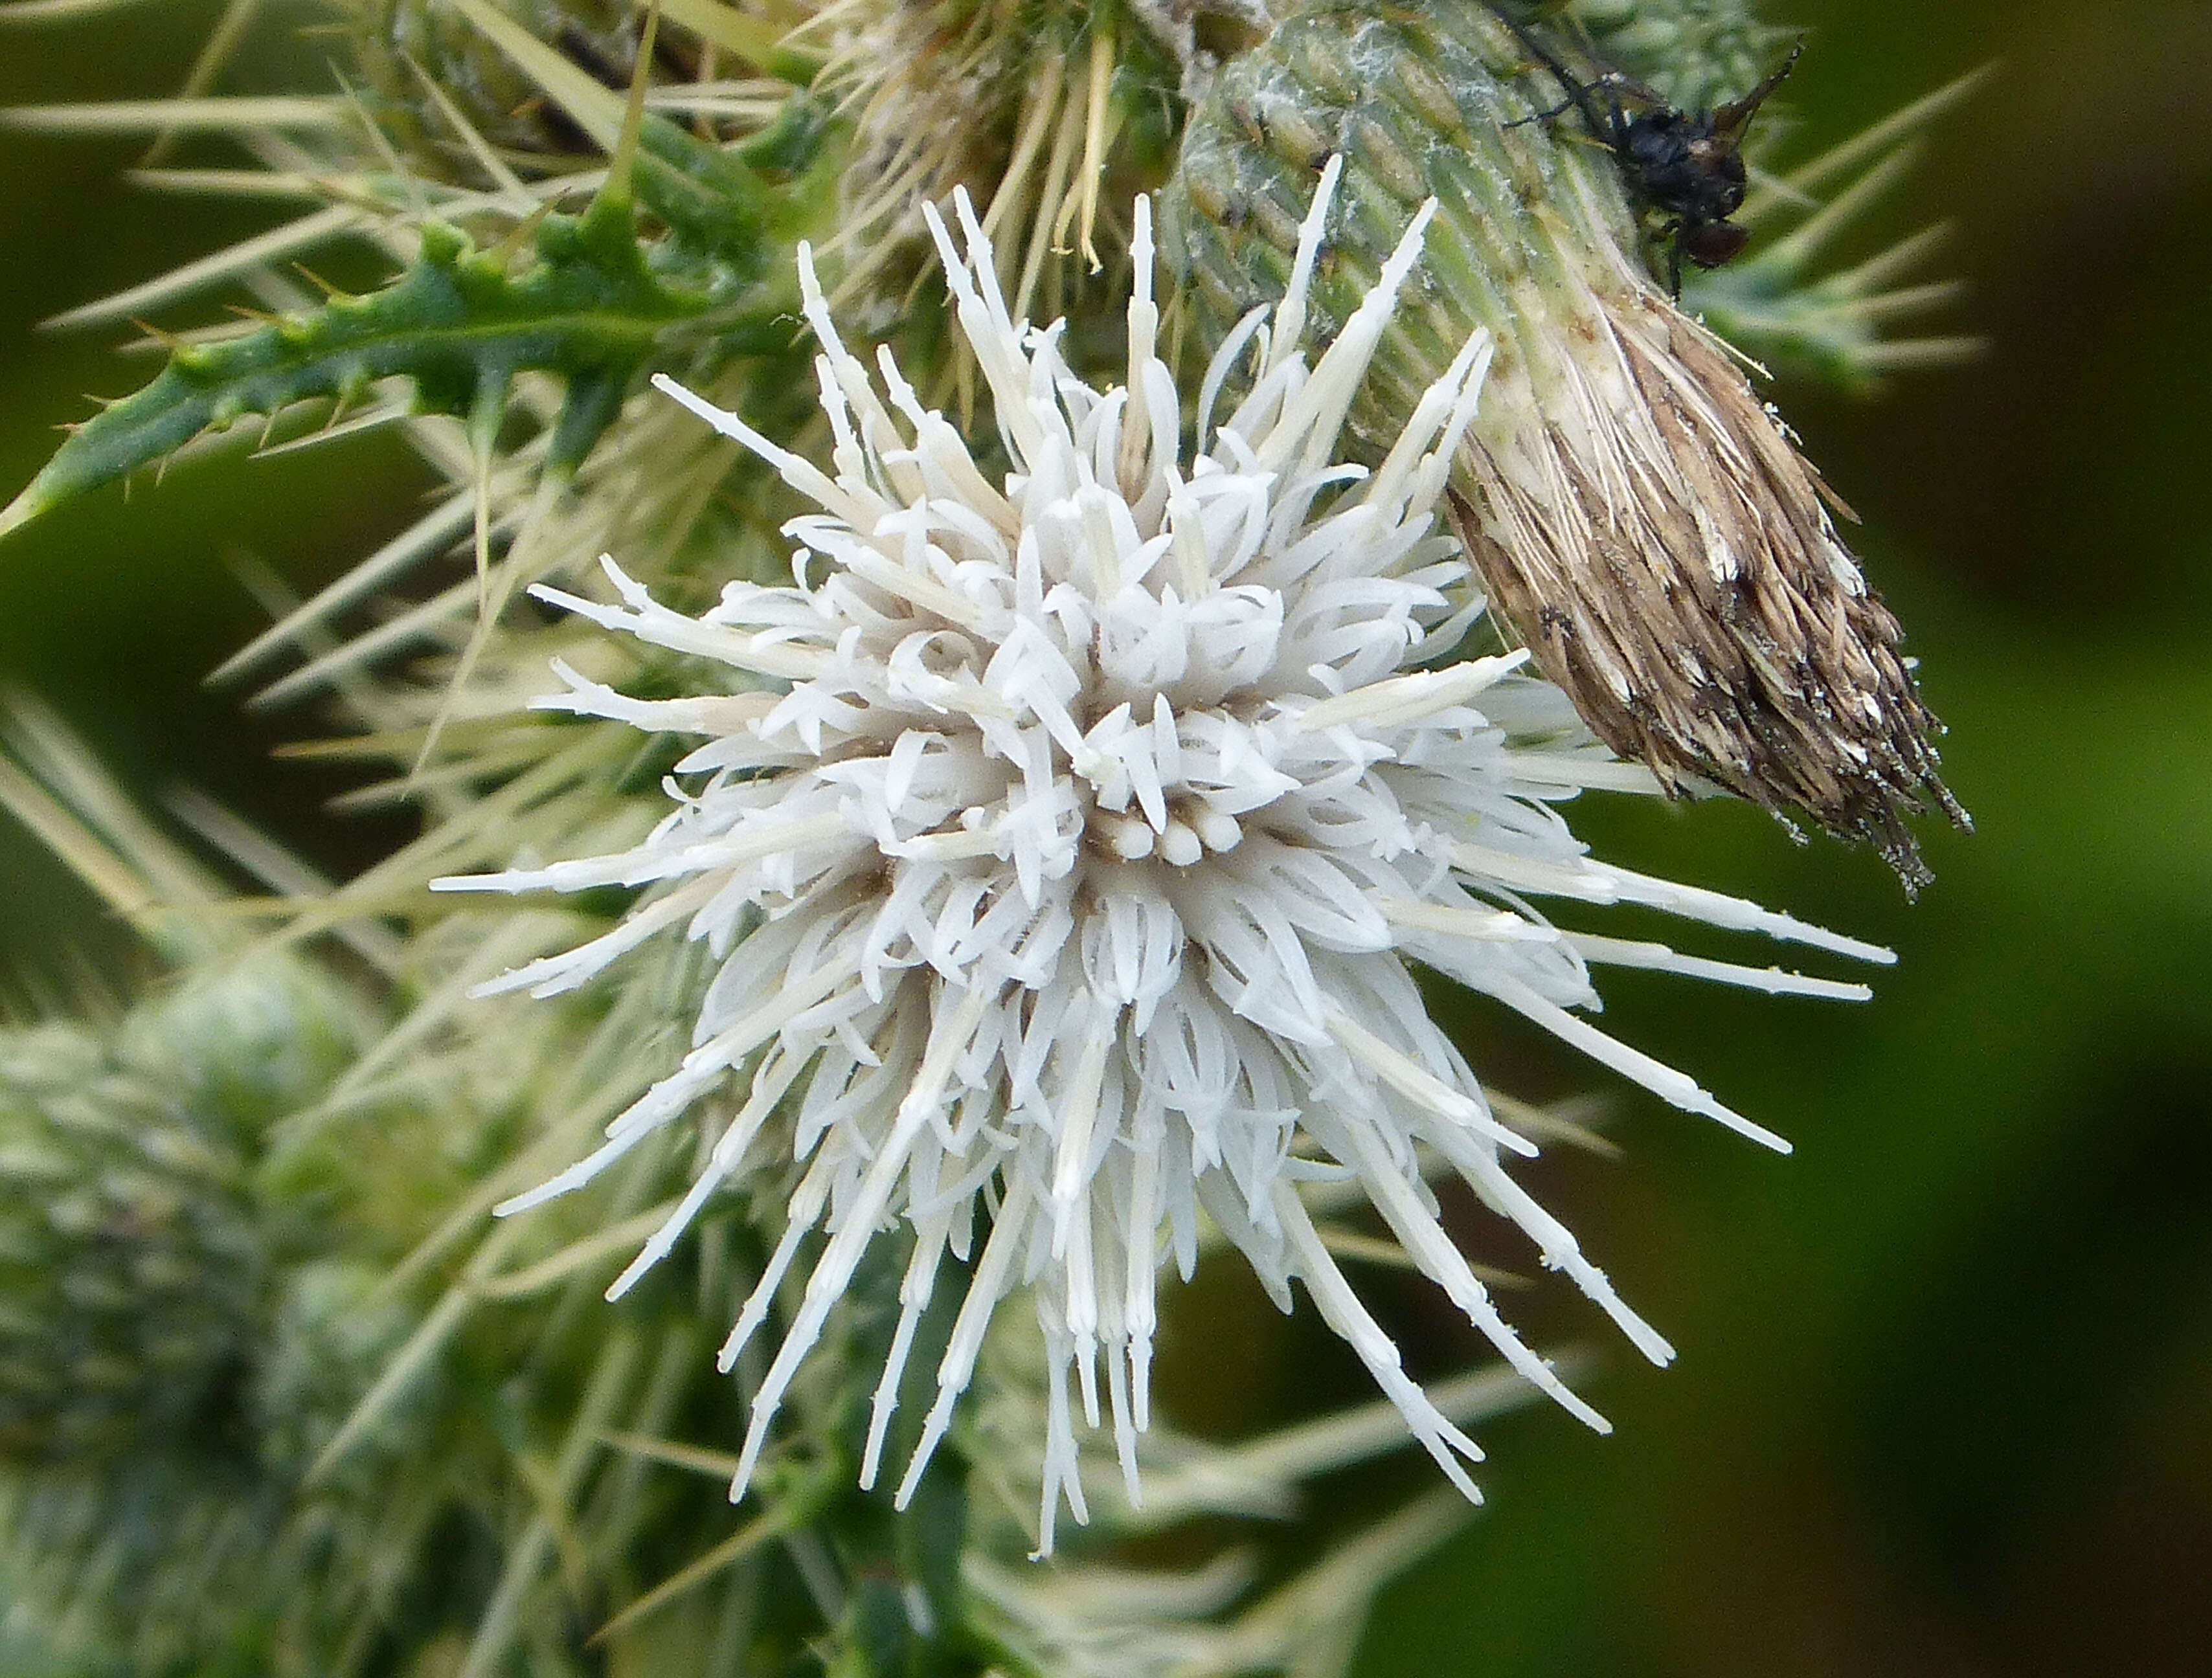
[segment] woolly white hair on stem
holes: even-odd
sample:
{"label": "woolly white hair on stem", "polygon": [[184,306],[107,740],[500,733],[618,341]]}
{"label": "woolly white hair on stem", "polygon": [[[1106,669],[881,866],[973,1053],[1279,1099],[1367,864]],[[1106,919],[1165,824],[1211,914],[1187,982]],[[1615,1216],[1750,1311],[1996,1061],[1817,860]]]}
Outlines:
{"label": "woolly white hair on stem", "polygon": [[[746,1094],[690,1193],[611,1292],[618,1294],[664,1254],[720,1185],[782,1159],[804,1165],[785,1233],[722,1353],[726,1368],[757,1330],[809,1233],[827,1236],[753,1405],[732,1496],[742,1494],[781,1398],[872,1239],[902,1221],[914,1245],[860,1475],[874,1483],[903,1364],[949,1252],[969,1273],[902,1501],[945,1434],[998,1304],[1028,1284],[1053,1370],[1040,1539],[1048,1551],[1060,1499],[1083,1518],[1070,1375],[1089,1427],[1106,1411],[1133,1499],[1164,1245],[1188,1275],[1208,1215],[1286,1310],[1296,1278],[1467,1495],[1478,1447],[1430,1402],[1332,1257],[1300,1196],[1303,1180],[1352,1175],[1410,1257],[1527,1378],[1595,1428],[1607,1425],[1515,1336],[1440,1224],[1421,1160],[1440,1160],[1526,1233],[1656,1362],[1672,1353],[1500,1164],[1535,1148],[1495,1119],[1473,1071],[1425,1013],[1408,967],[1417,960],[1508,1005],[1672,1102],[1779,1148],[1780,1141],[1569,1010],[1595,1003],[1589,964],[1613,960],[1800,994],[1859,998],[1863,989],[1559,930],[1528,897],[1636,903],[1876,960],[1887,954],[1737,901],[1589,861],[1553,806],[1583,787],[1651,789],[1644,772],[1612,760],[1516,654],[1448,663],[1482,605],[1435,509],[1490,363],[1487,334],[1469,339],[1374,470],[1337,463],[1338,433],[1435,208],[1424,208],[1335,342],[1310,368],[1300,343],[1303,301],[1340,167],[1330,162],[1305,223],[1287,296],[1231,335],[1203,382],[1191,453],[1176,384],[1157,353],[1150,203],[1138,200],[1127,385],[1100,394],[1066,367],[1059,335],[1011,319],[972,207],[955,197],[966,253],[933,211],[927,216],[1014,469],[994,488],[952,424],[923,407],[886,350],[871,372],[842,342],[804,245],[798,259],[835,460],[826,473],[664,378],[659,388],[768,461],[823,511],[793,521],[793,585],[734,584],[698,619],[665,609],[607,560],[617,605],[538,591],[589,621],[734,671],[732,694],[637,701],[568,671],[549,707],[706,737],[676,773],[702,778],[647,839],[623,853],[438,883],[477,892],[644,886],[647,895],[614,931],[488,986],[562,991],[668,928],[707,942],[720,962],[684,1061],[612,1124],[601,1149],[503,1211],[574,1189],[735,1072]],[[1248,394],[1217,427],[1212,409],[1248,349],[1255,369]]]}

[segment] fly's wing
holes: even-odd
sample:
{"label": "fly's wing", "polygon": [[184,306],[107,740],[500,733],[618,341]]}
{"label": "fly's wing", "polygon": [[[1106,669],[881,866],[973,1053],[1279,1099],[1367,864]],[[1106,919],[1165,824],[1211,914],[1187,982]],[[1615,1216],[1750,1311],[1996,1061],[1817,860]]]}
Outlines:
{"label": "fly's wing", "polygon": [[1751,122],[1764,103],[1791,74],[1804,49],[1802,40],[1792,50],[1781,66],[1742,98],[1718,108],[1713,112],[1715,136],[1740,146]]}

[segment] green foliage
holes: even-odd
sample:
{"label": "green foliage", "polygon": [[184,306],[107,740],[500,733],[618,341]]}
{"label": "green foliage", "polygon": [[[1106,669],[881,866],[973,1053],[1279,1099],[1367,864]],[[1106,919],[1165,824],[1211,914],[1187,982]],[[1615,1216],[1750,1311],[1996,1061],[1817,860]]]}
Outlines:
{"label": "green foliage", "polygon": [[278,320],[238,338],[174,348],[168,366],[151,383],[81,426],[0,518],[0,536],[57,505],[164,458],[202,435],[318,398],[350,406],[386,378],[410,381],[416,411],[464,419],[480,450],[496,442],[518,375],[540,372],[562,380],[566,394],[544,457],[546,472],[565,480],[605,434],[643,369],[672,365],[703,336],[717,357],[777,349],[789,342],[787,248],[794,229],[823,202],[816,177],[831,154],[830,118],[817,100],[795,94],[776,123],[733,153],[698,139],[664,119],[646,115],[617,156],[632,166],[629,180],[605,188],[580,216],[544,213],[534,231],[534,262],[515,275],[504,249],[479,251],[462,231],[436,221],[424,226],[418,259],[385,289],[363,296],[334,295],[315,312]]}
{"label": "green foliage", "polygon": [[704,313],[708,300],[659,280],[631,231],[629,207],[608,199],[581,218],[548,217],[538,233],[538,263],[514,277],[496,253],[479,253],[459,231],[436,224],[425,228],[420,259],[386,289],[364,297],[336,296],[314,313],[274,323],[236,340],[178,348],[159,378],[78,428],[0,521],[0,531],[167,456],[204,433],[319,397],[356,403],[379,380],[398,375],[412,381],[419,410],[463,417],[483,439],[495,436],[518,373],[547,371],[566,380],[567,396],[546,460],[550,471],[571,471],[613,421],[629,384],[672,325]]}
{"label": "green foliage", "polygon": [[671,121],[647,113],[640,123],[632,180],[640,204],[666,225],[670,240],[663,257],[670,265],[698,276],[719,295],[788,272],[791,243],[814,226],[835,197],[833,167],[839,160],[833,116],[823,101],[802,92],[786,100],[775,123],[739,146],[726,149],[700,139]]}

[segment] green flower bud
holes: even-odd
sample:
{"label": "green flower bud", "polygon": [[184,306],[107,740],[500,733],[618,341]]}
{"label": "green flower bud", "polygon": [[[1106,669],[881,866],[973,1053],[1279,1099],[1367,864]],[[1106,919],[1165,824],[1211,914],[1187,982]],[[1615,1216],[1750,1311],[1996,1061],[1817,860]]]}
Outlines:
{"label": "green flower bud", "polygon": [[[9,1542],[0,1558],[28,1614],[68,1646],[125,1652],[145,1672],[230,1660],[239,1670],[276,1670],[263,1644],[278,1628],[314,1672],[328,1671],[394,1547],[378,1524],[392,1494],[349,1481],[350,1499],[301,1505],[302,1475],[414,1322],[398,1303],[363,1302],[374,1272],[309,1257],[335,1235],[312,1205],[294,1203],[264,1162],[273,1125],[321,1096],[369,1039],[363,1001],[330,972],[291,954],[204,958],[106,1032],[61,1022],[0,1033],[0,1493]],[[420,1405],[396,1408],[376,1434],[379,1466],[419,1444]]]}
{"label": "green flower bud", "polygon": [[193,1429],[224,1408],[252,1337],[265,1281],[267,1253],[248,1194],[246,1161],[228,1138],[206,1126],[172,1088],[131,1067],[89,1032],[53,1024],[0,1036],[0,1452],[16,1462],[112,1454]]}
{"label": "green flower bud", "polygon": [[[326,1258],[296,1266],[283,1275],[265,1347],[254,1371],[251,1397],[260,1463],[273,1475],[293,1482],[303,1478],[419,1322],[404,1301],[379,1292],[381,1269],[349,1258]],[[414,1384],[398,1403],[381,1411],[362,1446],[336,1465],[346,1483],[386,1471],[392,1461],[429,1445],[427,1424],[434,1413],[438,1382],[429,1378]]]}
{"label": "green flower bud", "polygon": [[173,984],[133,1009],[123,1022],[116,1049],[118,1059],[143,1075],[157,1081],[207,1126],[250,1148],[257,1147],[268,1126],[310,1100],[332,1083],[370,1039],[375,1027],[363,999],[326,970],[289,954],[220,960],[182,973]]}

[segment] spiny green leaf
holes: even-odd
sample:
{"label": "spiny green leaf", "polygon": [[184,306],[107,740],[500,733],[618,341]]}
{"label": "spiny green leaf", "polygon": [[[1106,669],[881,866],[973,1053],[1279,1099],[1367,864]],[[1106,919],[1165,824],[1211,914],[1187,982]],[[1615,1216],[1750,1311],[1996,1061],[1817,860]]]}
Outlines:
{"label": "spiny green leaf", "polygon": [[[716,347],[736,354],[781,348],[775,301],[755,297],[773,261],[826,200],[821,179],[835,167],[832,114],[820,100],[794,93],[776,122],[742,146],[726,151],[659,117],[645,116],[626,181],[610,184],[580,217],[547,215],[536,234],[538,263],[518,278],[451,227],[428,226],[418,261],[385,289],[363,297],[337,297],[319,309],[222,343],[179,348],[157,379],[78,428],[30,486],[0,513],[0,537],[55,505],[164,457],[207,432],[314,398],[350,402],[379,379],[398,375],[412,381],[419,410],[465,418],[481,440],[496,434],[514,376],[530,370],[560,375],[568,391],[547,454],[550,471],[572,472],[611,424],[638,371],[665,351],[667,331],[704,315],[716,316]],[[640,233],[635,209],[666,229],[650,246]]]}
{"label": "spiny green leaf", "polygon": [[799,93],[786,100],[774,124],[729,150],[699,138],[668,119],[647,113],[642,121],[632,181],[641,205],[667,225],[677,255],[706,264],[722,284],[757,279],[769,253],[771,235],[791,231],[784,223],[818,214],[820,195],[805,189],[830,160],[833,120],[827,104],[811,95]]}
{"label": "spiny green leaf", "polygon": [[167,369],[150,384],[79,427],[15,502],[0,515],[0,536],[55,505],[163,457],[204,433],[316,397],[351,401],[388,376],[411,379],[418,408],[495,428],[516,375],[532,370],[562,377],[568,390],[547,459],[550,471],[572,471],[613,419],[628,386],[671,328],[707,312],[708,294],[671,285],[651,270],[625,204],[605,197],[580,217],[549,216],[537,233],[537,263],[518,277],[450,227],[428,227],[418,260],[387,288],[364,297],[337,296],[313,312],[285,318],[234,341],[176,349]]}

